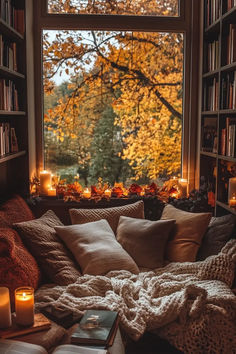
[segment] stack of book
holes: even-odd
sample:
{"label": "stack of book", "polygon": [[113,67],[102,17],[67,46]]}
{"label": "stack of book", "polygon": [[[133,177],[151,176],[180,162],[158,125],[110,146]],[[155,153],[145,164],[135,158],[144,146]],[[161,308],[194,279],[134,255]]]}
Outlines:
{"label": "stack of book", "polygon": [[18,145],[15,130],[16,129],[12,127],[11,128],[9,123],[0,123],[0,157],[2,157],[10,153],[14,153],[18,152]]}
{"label": "stack of book", "polygon": [[236,0],[227,0],[227,11],[228,11],[235,6],[236,6]]}
{"label": "stack of book", "polygon": [[236,109],[236,71],[234,71],[226,74],[222,79],[221,98],[221,108],[224,109]]}
{"label": "stack of book", "polygon": [[10,80],[0,79],[0,110],[13,111],[17,111],[19,110],[18,97],[18,92],[14,82]]}
{"label": "stack of book", "polygon": [[14,3],[16,3],[11,0],[0,0],[0,18],[6,22],[7,24],[11,26],[15,29],[21,34],[23,35],[25,30],[24,11],[25,10],[14,7]]}
{"label": "stack of book", "polygon": [[220,14],[220,1],[218,0],[206,0],[207,3],[206,4],[207,11],[205,11],[205,27],[207,27],[213,23],[219,18]]}
{"label": "stack of book", "polygon": [[208,44],[208,46],[207,48],[208,54],[207,59],[208,57],[207,66],[207,70],[210,71],[216,70],[219,66],[219,40],[216,40]]}
{"label": "stack of book", "polygon": [[232,157],[236,157],[236,146],[235,142],[236,136],[236,118],[232,118],[228,117],[226,119],[226,123],[225,128],[222,128],[221,131],[221,155]]}
{"label": "stack of book", "polygon": [[203,109],[206,111],[214,111],[218,109],[218,90],[219,84],[218,86],[218,81],[214,78],[211,84],[205,85],[204,88],[204,94]]}
{"label": "stack of book", "polygon": [[10,42],[4,40],[2,35],[0,33],[0,66],[4,66],[10,69],[11,70],[17,71],[17,64],[16,49],[17,51],[16,43],[14,42],[10,43]]}

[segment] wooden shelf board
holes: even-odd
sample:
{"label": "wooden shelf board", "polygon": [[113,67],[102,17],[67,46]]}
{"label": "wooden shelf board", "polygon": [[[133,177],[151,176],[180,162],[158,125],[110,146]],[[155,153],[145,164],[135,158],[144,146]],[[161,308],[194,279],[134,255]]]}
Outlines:
{"label": "wooden shelf board", "polygon": [[202,115],[213,115],[217,116],[218,112],[219,111],[202,111]]}
{"label": "wooden shelf board", "polygon": [[218,157],[217,156],[217,154],[210,152],[200,151],[200,154],[206,156],[214,158]]}
{"label": "wooden shelf board", "polygon": [[202,75],[203,79],[206,78],[218,76],[216,75],[219,74],[219,69],[216,69],[216,70],[205,73]]}
{"label": "wooden shelf board", "polygon": [[222,22],[230,22],[231,20],[236,18],[236,6],[235,6],[228,11],[222,15]]}
{"label": "wooden shelf board", "polygon": [[218,159],[224,160],[232,162],[235,162],[236,164],[236,158],[234,157],[227,156],[223,155],[218,155]]}
{"label": "wooden shelf board", "polygon": [[12,111],[0,110],[0,116],[4,115],[4,116],[8,115],[9,116],[25,116],[26,114],[26,112],[24,111]]}
{"label": "wooden shelf board", "polygon": [[17,41],[23,41],[24,39],[24,37],[12,27],[6,23],[3,19],[0,18],[0,31],[6,36]]}
{"label": "wooden shelf board", "polygon": [[224,72],[231,71],[235,69],[236,69],[236,62],[230,64],[228,64],[224,66],[221,67],[221,71]]}
{"label": "wooden shelf board", "polygon": [[4,75],[8,77],[16,78],[25,79],[25,75],[22,74],[16,71],[10,69],[4,66],[0,66],[0,74]]}
{"label": "wooden shelf board", "polygon": [[211,34],[215,32],[219,32],[220,30],[220,19],[217,19],[217,20],[205,29],[205,34],[207,35]]}
{"label": "wooden shelf board", "polygon": [[222,114],[236,114],[236,109],[222,109],[224,110],[220,110],[219,113]]}
{"label": "wooden shelf board", "polygon": [[0,164],[13,159],[17,158],[26,154],[26,153],[25,149],[24,151],[20,151],[16,153],[11,153],[6,155],[2,157],[0,157]]}
{"label": "wooden shelf board", "polygon": [[216,201],[216,205],[217,205],[223,208],[233,214],[236,215],[236,209],[234,208],[230,208],[228,204],[218,201]]}

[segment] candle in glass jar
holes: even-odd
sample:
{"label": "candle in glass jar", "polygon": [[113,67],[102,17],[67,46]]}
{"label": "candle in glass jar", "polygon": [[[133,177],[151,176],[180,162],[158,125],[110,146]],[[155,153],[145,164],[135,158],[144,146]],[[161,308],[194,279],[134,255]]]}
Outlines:
{"label": "candle in glass jar", "polygon": [[229,198],[229,206],[235,208],[236,206],[236,194],[234,194],[230,200]]}
{"label": "candle in glass jar", "polygon": [[24,326],[31,326],[34,322],[34,289],[30,287],[20,287],[22,288],[17,288],[15,291],[15,302],[16,320],[17,324]]}
{"label": "candle in glass jar", "polygon": [[229,179],[228,194],[228,202],[230,205],[230,201],[234,195],[235,197],[236,195],[236,177],[231,178]]}
{"label": "candle in glass jar", "polygon": [[106,189],[104,193],[106,195],[104,196],[111,197],[111,190],[110,189]]}
{"label": "candle in glass jar", "polygon": [[83,192],[83,197],[87,199],[89,199],[91,196],[91,191],[87,188],[85,188]]}
{"label": "candle in glass jar", "polygon": [[48,190],[51,186],[51,172],[45,170],[40,172],[40,194],[43,195],[47,195]]}
{"label": "candle in glass jar", "polygon": [[188,191],[188,183],[187,179],[185,179],[181,178],[180,180],[179,178],[179,183],[181,191],[181,197],[187,197]]}
{"label": "candle in glass jar", "polygon": [[51,188],[48,189],[48,196],[56,196],[56,189],[51,187]]}
{"label": "candle in glass jar", "polygon": [[7,328],[11,326],[11,315],[10,302],[9,289],[5,287],[0,287],[0,328],[2,329]]}

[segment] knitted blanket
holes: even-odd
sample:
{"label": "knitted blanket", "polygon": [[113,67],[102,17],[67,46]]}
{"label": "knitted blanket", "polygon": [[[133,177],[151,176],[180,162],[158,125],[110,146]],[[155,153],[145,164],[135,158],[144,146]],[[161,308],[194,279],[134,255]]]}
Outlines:
{"label": "knitted blanket", "polygon": [[126,271],[113,271],[104,276],[97,276],[85,275],[81,277],[73,284],[66,286],[44,286],[36,294],[36,307],[39,311],[42,307],[50,305],[70,309],[82,316],[86,309],[107,309],[119,311],[121,327],[127,332],[132,339],[137,340],[147,331],[155,331],[160,336],[168,340],[177,348],[187,353],[236,353],[236,297],[231,290],[236,264],[236,240],[230,240],[218,255],[207,258],[205,261],[192,263],[171,263],[165,267],[134,275]]}

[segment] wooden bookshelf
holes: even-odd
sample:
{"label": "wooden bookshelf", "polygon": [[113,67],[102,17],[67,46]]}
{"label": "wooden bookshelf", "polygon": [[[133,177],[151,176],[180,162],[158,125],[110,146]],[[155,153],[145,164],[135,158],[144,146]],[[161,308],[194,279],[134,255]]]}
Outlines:
{"label": "wooden bookshelf", "polygon": [[215,193],[216,203],[215,212],[217,216],[226,213],[231,213],[236,214],[235,209],[228,207],[228,181],[230,177],[236,176],[236,1],[208,0],[204,0],[203,58],[202,87],[202,106],[200,118],[201,122],[200,170],[201,179],[200,186],[203,180],[208,184],[209,188]]}
{"label": "wooden bookshelf", "polygon": [[[29,175],[28,168],[28,127],[27,104],[26,58],[25,21],[25,0],[11,0],[9,10],[12,14],[8,16],[4,6],[9,6],[9,1],[7,5],[2,4],[0,18],[0,43],[2,55],[0,59],[0,148],[0,196],[6,194],[15,192],[25,194],[28,192]],[[17,139],[18,150],[13,148],[12,139],[14,132]]]}

